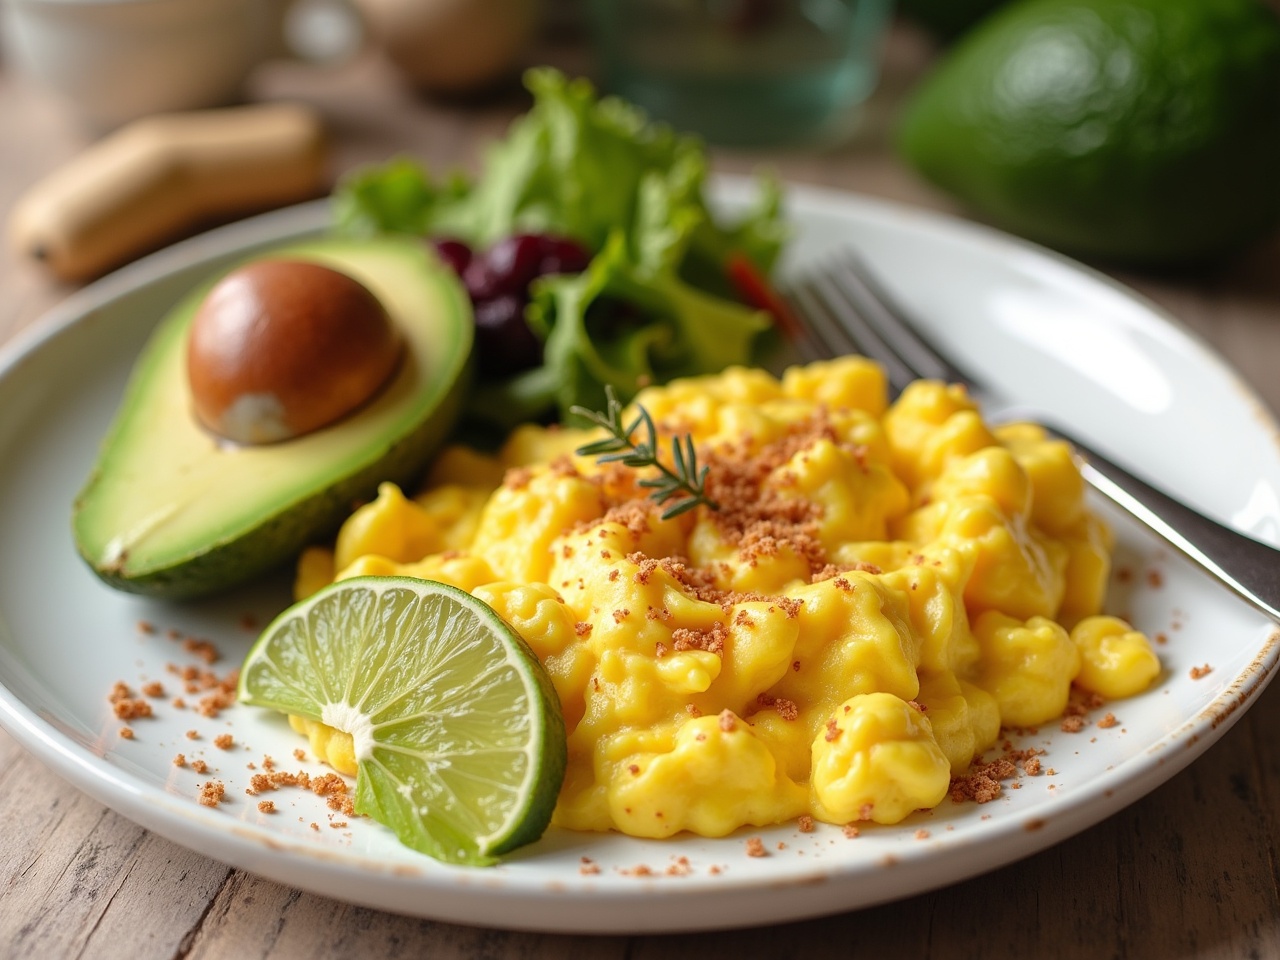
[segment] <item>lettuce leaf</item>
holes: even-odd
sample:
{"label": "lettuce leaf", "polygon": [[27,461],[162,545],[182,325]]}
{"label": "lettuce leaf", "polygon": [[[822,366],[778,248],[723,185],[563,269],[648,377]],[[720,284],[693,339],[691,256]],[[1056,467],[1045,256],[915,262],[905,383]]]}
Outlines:
{"label": "lettuce leaf", "polygon": [[535,104],[488,153],[481,176],[473,183],[456,176],[436,181],[417,162],[403,157],[358,173],[341,183],[334,197],[334,219],[339,231],[359,235],[393,232],[457,237],[479,250],[515,232],[549,233],[575,238],[597,254],[587,271],[579,275],[542,278],[534,283],[526,320],[544,342],[544,365],[500,382],[480,381],[474,393],[472,414],[503,426],[557,412],[563,418],[573,404],[600,409],[607,384],[626,400],[646,383],[711,372],[751,360],[753,343],[769,323],[769,317],[740,303],[723,267],[729,253],[742,254],[767,276],[786,239],[777,184],[764,179],[758,205],[735,223],[723,224],[712,214],[703,194],[709,168],[701,142],[648,120],[642,111],[614,97],[598,98],[589,82],[541,67],[525,74]]}
{"label": "lettuce leaf", "polygon": [[531,374],[518,385],[527,392],[535,382],[542,383],[542,408],[554,406],[563,420],[573,405],[604,410],[605,386],[612,386],[619,397],[631,397],[646,384],[705,373],[750,361],[754,339],[771,324],[767,315],[732,301],[708,294],[684,282],[672,269],[648,272],[628,258],[624,235],[617,231],[583,274],[545,278],[536,282],[528,316],[531,327],[545,339],[544,368],[555,375],[537,379]]}

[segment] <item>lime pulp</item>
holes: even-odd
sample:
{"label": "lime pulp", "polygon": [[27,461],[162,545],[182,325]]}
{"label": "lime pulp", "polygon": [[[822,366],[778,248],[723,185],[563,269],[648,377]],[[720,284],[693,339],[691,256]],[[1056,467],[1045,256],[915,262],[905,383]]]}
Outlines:
{"label": "lime pulp", "polygon": [[566,755],[564,727],[557,698],[541,663],[514,630],[480,600],[442,583],[401,577],[363,577],[337,582],[289,608],[267,627],[246,658],[240,674],[239,700],[322,722],[351,736],[358,766],[354,809],[390,827],[405,845],[445,862],[478,865],[540,837],[549,822],[564,774]]}

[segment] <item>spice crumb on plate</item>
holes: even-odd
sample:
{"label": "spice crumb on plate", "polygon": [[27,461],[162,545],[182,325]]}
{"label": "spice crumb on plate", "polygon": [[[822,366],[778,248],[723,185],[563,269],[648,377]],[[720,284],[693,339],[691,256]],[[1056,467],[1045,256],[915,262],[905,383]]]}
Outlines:
{"label": "spice crumb on plate", "polygon": [[683,876],[688,875],[691,871],[691,866],[687,857],[683,856],[678,856],[666,869],[666,874],[670,876]]}
{"label": "spice crumb on plate", "polygon": [[211,780],[200,786],[198,798],[200,804],[211,807],[217,807],[225,798],[225,786],[221,781]]}
{"label": "spice crumb on plate", "polygon": [[140,698],[118,700],[113,702],[113,712],[118,719],[130,720],[153,717],[153,710],[149,702]]}
{"label": "spice crumb on plate", "polygon": [[221,653],[211,641],[188,637],[183,640],[183,649],[202,660],[207,664],[211,664],[221,659]]}
{"label": "spice crumb on plate", "polygon": [[[347,817],[359,816],[354,809],[354,802],[347,781],[334,772],[315,777],[302,770],[296,773],[281,771],[253,775],[244,793],[253,796],[265,791],[272,791],[287,787],[296,787],[326,798],[326,803],[329,808]],[[263,766],[270,771],[274,764],[268,765],[269,758],[264,758]]]}

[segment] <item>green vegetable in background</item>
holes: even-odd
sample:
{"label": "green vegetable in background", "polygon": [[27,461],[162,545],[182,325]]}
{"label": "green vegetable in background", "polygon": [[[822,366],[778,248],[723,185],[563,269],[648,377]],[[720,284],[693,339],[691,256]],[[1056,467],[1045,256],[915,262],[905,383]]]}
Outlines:
{"label": "green vegetable in background", "polygon": [[925,82],[908,109],[901,133],[902,152],[924,175],[1001,226],[1072,253],[1146,265],[1171,264],[1217,257],[1234,251],[1274,226],[1280,216],[1280,21],[1256,0],[1022,0],[988,18],[961,41]]}
{"label": "green vegetable in background", "polygon": [[1005,4],[1008,0],[898,0],[898,9],[903,15],[925,27],[940,39],[951,41],[996,8]]}
{"label": "green vegetable in background", "polygon": [[642,385],[750,361],[754,340],[769,324],[767,315],[740,303],[724,271],[730,253],[745,256],[766,276],[786,239],[776,184],[763,182],[758,207],[732,226],[720,224],[703,197],[708,165],[700,142],[648,121],[641,111],[615,98],[598,99],[589,83],[539,68],[525,75],[536,102],[487,156],[482,175],[473,183],[457,176],[437,181],[417,164],[404,158],[360,173],[341,184],[334,201],[335,223],[345,234],[370,235],[391,232],[457,237],[478,250],[515,233],[546,233],[577,239],[597,255],[587,272],[535,280],[527,314],[531,327],[545,342],[544,365],[505,380],[482,383],[475,392],[472,413],[503,426],[556,411],[563,417],[572,405],[600,408],[607,385],[627,399]]}

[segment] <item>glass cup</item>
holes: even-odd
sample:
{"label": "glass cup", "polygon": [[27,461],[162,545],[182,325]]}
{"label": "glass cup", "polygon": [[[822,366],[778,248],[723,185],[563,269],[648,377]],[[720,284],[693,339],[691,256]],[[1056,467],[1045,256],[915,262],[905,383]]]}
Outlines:
{"label": "glass cup", "polygon": [[722,145],[770,146],[840,141],[856,128],[861,105],[874,88],[878,75],[881,42],[892,8],[892,0],[591,0],[592,23],[606,88],[646,109],[653,117]]}
{"label": "glass cup", "polygon": [[287,56],[318,62],[334,62],[355,52],[361,35],[360,21],[351,0],[0,0],[0,34],[6,65],[64,101],[92,128],[105,131],[147,114],[225,105],[238,100],[245,78],[257,64],[269,58]]}

